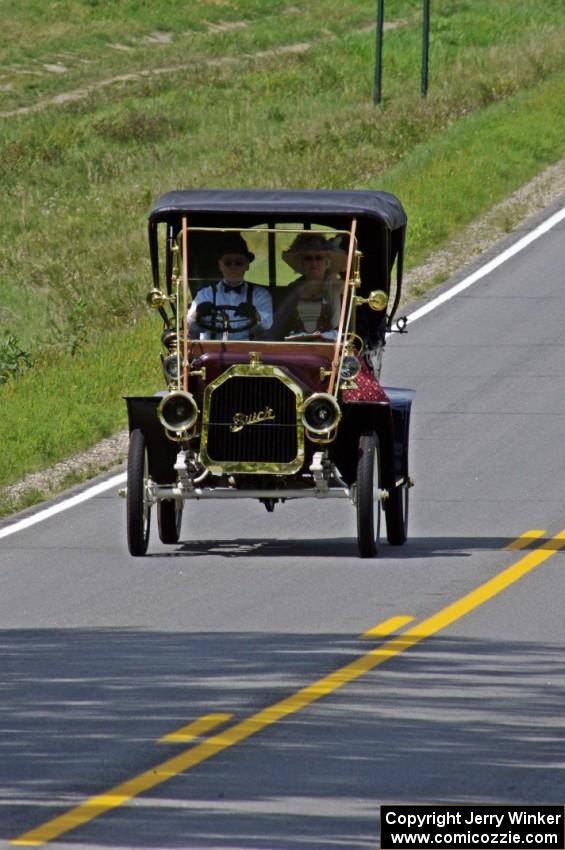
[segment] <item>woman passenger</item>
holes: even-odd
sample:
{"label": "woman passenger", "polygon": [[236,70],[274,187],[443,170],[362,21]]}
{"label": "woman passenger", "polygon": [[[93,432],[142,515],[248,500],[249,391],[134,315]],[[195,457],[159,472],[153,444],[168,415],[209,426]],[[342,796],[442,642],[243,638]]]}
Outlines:
{"label": "woman passenger", "polygon": [[289,249],[282,254],[283,260],[301,276],[288,285],[286,296],[275,322],[279,336],[285,337],[323,334],[325,339],[334,338],[339,324],[343,280],[340,275],[346,264],[346,254],[336,243],[335,239],[327,239],[319,233],[306,232],[298,235],[294,240]]}

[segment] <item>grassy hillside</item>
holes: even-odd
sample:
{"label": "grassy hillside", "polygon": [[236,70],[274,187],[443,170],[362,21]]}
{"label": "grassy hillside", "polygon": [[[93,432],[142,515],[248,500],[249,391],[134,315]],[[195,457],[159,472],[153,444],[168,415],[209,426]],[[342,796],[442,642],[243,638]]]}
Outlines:
{"label": "grassy hillside", "polygon": [[492,205],[564,155],[565,27],[562,0],[437,0],[433,3],[429,97],[420,99],[421,0],[387,0],[382,106],[373,106],[375,0],[313,0],[299,7],[283,0],[205,0],[176,5],[156,0],[62,0],[54,2],[0,0],[3,25],[0,46],[0,184],[3,198],[0,243],[0,381],[3,362],[22,366],[23,376],[0,386],[0,486],[82,448],[126,422],[121,394],[148,391],[158,382],[157,353],[158,320],[147,316],[143,296],[150,283],[145,237],[147,209],[155,198],[171,188],[213,186],[387,188],[401,196],[409,215],[408,263],[418,262]]}

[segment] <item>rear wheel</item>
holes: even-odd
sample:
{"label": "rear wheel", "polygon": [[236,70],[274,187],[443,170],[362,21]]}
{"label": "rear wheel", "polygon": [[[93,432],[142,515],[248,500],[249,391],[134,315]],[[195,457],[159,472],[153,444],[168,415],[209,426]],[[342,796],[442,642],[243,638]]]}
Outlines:
{"label": "rear wheel", "polygon": [[182,499],[176,500],[167,499],[159,502],[157,511],[159,535],[161,541],[166,544],[171,544],[178,543],[180,537],[183,509],[183,503]]}
{"label": "rear wheel", "polygon": [[391,545],[401,545],[405,543],[407,538],[409,503],[409,488],[406,484],[402,486],[395,488],[390,494],[384,505],[387,529],[387,539]]}
{"label": "rear wheel", "polygon": [[146,442],[143,433],[138,428],[131,432],[129,445],[127,479],[127,534],[129,553],[134,556],[141,556],[146,554],[149,540],[151,506],[147,498],[146,487],[148,476],[148,466]]}
{"label": "rear wheel", "polygon": [[362,435],[359,442],[359,452],[357,468],[357,480],[356,495],[357,517],[358,547],[360,557],[375,557],[378,553],[378,545],[380,533],[381,503],[378,491],[381,485],[380,457],[378,440],[375,433]]}

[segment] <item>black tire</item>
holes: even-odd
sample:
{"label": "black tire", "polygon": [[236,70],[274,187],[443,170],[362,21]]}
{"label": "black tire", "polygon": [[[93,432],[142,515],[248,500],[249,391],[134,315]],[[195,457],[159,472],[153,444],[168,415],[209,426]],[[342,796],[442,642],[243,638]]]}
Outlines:
{"label": "black tire", "polygon": [[145,491],[148,474],[146,441],[142,432],[137,428],[131,432],[129,444],[127,479],[127,536],[129,553],[133,556],[142,556],[146,554],[149,540],[151,507],[146,500]]}
{"label": "black tire", "polygon": [[357,469],[357,480],[356,495],[357,517],[358,547],[360,558],[377,557],[380,532],[381,502],[374,497],[374,490],[381,487],[381,469],[378,439],[375,433],[360,436]]}
{"label": "black tire", "polygon": [[158,526],[159,536],[162,543],[169,544],[173,544],[178,543],[180,536],[183,508],[183,500],[177,500],[167,499],[159,502],[157,508]]}
{"label": "black tire", "polygon": [[384,503],[384,507],[386,519],[387,533],[387,538],[389,543],[396,546],[404,544],[407,539],[409,504],[409,488],[406,484],[397,488],[389,494],[389,498]]}

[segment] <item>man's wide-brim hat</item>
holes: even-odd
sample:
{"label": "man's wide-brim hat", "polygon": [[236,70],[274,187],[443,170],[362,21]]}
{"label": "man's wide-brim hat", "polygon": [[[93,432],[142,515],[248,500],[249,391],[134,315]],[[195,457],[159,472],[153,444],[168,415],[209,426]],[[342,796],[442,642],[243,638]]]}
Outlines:
{"label": "man's wide-brim hat", "polygon": [[224,233],[220,239],[218,245],[218,251],[217,255],[219,259],[228,254],[236,254],[244,256],[251,262],[255,259],[255,255],[251,252],[242,236],[238,233]]}
{"label": "man's wide-brim hat", "polygon": [[294,240],[289,249],[282,253],[283,260],[295,271],[303,274],[303,256],[310,253],[321,254],[328,257],[331,263],[328,270],[334,273],[342,272],[345,268],[347,260],[346,252],[337,244],[335,239],[327,239],[321,235],[310,233],[301,233]]}

